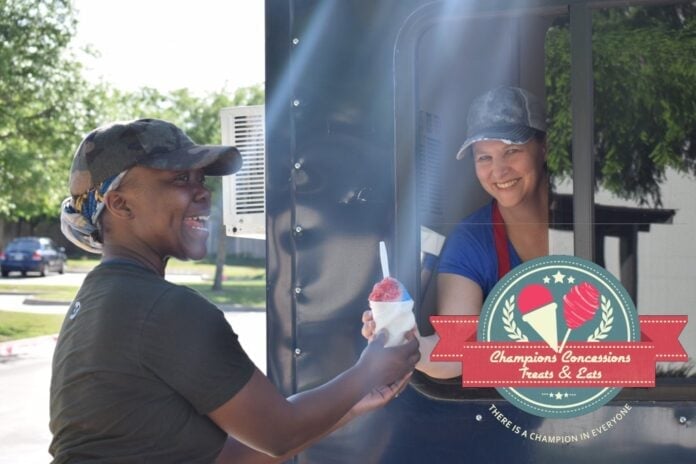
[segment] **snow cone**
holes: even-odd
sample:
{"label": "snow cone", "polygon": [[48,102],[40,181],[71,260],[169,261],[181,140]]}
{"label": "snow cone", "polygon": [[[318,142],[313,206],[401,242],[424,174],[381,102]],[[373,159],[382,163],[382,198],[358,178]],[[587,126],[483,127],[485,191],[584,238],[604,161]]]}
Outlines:
{"label": "snow cone", "polygon": [[368,298],[370,307],[376,326],[375,334],[384,328],[388,331],[389,337],[385,345],[387,347],[396,346],[405,342],[405,334],[415,327],[415,318],[412,311],[413,301],[406,289],[399,281],[391,277],[387,277],[375,284]]}
{"label": "snow cone", "polygon": [[552,293],[544,286],[540,284],[528,284],[520,293],[518,299],[518,307],[522,315],[522,319],[531,326],[554,351],[558,351],[557,317],[556,312],[558,305],[554,302]]}

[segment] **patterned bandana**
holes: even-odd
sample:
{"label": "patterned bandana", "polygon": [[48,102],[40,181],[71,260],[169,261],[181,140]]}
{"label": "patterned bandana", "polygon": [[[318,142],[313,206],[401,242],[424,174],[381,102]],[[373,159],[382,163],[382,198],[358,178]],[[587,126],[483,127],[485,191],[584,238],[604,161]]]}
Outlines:
{"label": "patterned bandana", "polygon": [[98,218],[104,207],[104,196],[110,191],[118,187],[127,171],[123,171],[119,174],[108,178],[95,188],[82,194],[69,197],[62,202],[61,209],[61,230],[68,240],[84,250],[93,253],[102,254],[102,243],[98,240],[99,232]]}

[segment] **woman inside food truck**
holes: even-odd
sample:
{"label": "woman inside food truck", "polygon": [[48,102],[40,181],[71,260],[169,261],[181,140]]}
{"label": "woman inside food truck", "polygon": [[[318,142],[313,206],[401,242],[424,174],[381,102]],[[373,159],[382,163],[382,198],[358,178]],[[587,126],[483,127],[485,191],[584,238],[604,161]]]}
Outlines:
{"label": "woman inside food truck", "polygon": [[[486,297],[498,280],[514,267],[525,261],[548,254],[548,204],[549,182],[546,164],[546,118],[543,104],[539,99],[524,89],[513,87],[498,87],[479,96],[471,104],[467,120],[467,138],[457,154],[457,159],[473,162],[477,178],[485,191],[492,197],[491,201],[462,220],[449,235],[442,251],[437,268],[437,314],[442,315],[479,315]],[[461,375],[461,362],[430,362],[430,354],[438,340],[437,334],[420,338],[421,359],[416,368],[434,378],[451,378]],[[371,314],[368,310],[363,317],[363,334],[369,339],[375,330]]]}

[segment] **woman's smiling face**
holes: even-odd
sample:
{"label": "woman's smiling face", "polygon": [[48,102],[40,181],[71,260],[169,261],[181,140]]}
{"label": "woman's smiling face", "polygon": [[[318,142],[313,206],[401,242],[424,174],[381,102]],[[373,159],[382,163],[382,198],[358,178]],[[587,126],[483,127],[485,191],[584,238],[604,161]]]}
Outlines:
{"label": "woman's smiling face", "polygon": [[177,171],[159,170],[138,166],[129,170],[119,190],[126,196],[132,217],[132,231],[139,244],[163,259],[170,256],[179,259],[200,259],[206,256],[207,249],[206,244],[209,233],[208,222],[211,206],[211,193],[205,185],[205,177],[201,169]]}
{"label": "woman's smiling face", "polygon": [[534,139],[522,144],[510,144],[497,140],[488,140],[476,142],[473,146],[473,155],[476,173],[478,179],[482,186],[498,203],[502,208],[510,208],[523,203],[528,199],[535,198],[533,194],[537,192],[541,181],[544,177],[545,147],[544,143]]}

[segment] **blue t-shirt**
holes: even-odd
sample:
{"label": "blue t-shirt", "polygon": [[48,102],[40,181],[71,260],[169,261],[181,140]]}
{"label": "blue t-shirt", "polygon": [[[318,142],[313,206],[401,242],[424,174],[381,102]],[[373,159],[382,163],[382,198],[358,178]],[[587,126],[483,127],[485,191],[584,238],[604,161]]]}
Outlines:
{"label": "blue t-shirt", "polygon": [[[482,288],[484,300],[498,280],[498,263],[493,234],[492,219],[493,203],[491,202],[475,211],[460,222],[449,235],[443,248],[438,269],[438,273],[450,273],[464,276],[477,283]],[[508,238],[508,246],[511,270],[522,262]]]}

